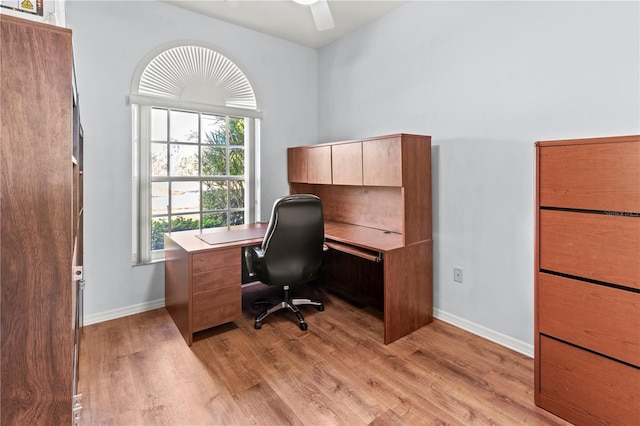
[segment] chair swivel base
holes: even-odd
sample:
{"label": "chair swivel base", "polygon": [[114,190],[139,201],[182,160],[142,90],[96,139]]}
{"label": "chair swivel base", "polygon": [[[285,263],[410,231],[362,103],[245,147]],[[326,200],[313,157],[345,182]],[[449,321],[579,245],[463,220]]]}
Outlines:
{"label": "chair swivel base", "polygon": [[288,286],[284,286],[284,298],[265,298],[257,299],[253,304],[254,309],[256,309],[260,306],[267,304],[268,308],[261,312],[255,319],[254,329],[258,330],[262,328],[262,320],[270,314],[283,309],[288,309],[295,314],[298,320],[300,329],[305,332],[308,326],[299,310],[296,306],[305,305],[314,305],[320,311],[324,311],[324,306],[321,301],[313,299],[303,298],[295,298],[289,297],[289,290]]}

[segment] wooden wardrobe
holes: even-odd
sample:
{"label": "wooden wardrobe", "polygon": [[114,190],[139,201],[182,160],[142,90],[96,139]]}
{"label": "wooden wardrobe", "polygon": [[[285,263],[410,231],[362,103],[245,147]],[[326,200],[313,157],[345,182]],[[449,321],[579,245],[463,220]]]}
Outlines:
{"label": "wooden wardrobe", "polygon": [[1,341],[0,422],[4,425],[65,425],[74,422],[74,398],[77,375],[77,327],[80,317],[77,309],[82,257],[82,138],[73,83],[72,44],[70,30],[3,15],[0,21],[0,95],[1,99],[0,156],[0,177]]}
{"label": "wooden wardrobe", "polygon": [[537,174],[535,297],[535,398],[536,404],[576,424],[610,424],[625,425],[640,424],[640,136],[538,142],[536,146]]}

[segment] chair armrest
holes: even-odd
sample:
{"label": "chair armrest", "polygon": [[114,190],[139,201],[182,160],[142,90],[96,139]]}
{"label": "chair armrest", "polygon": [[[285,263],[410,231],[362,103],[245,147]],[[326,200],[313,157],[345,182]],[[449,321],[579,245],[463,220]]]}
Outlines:
{"label": "chair armrest", "polygon": [[245,247],[243,251],[244,251],[244,258],[247,270],[249,277],[256,277],[257,275],[253,264],[254,260],[254,255],[258,261],[259,260],[264,258],[264,250],[262,250],[260,246],[256,246],[252,247]]}

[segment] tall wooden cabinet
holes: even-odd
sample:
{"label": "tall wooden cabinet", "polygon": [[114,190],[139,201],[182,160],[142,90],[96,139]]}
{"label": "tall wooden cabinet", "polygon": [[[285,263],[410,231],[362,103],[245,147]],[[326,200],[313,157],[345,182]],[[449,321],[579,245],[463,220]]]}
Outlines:
{"label": "tall wooden cabinet", "polygon": [[81,135],[77,107],[74,113],[73,73],[71,31],[65,29],[3,15],[0,21],[0,95],[1,99],[0,156],[0,185],[1,331],[0,422],[4,425],[69,424],[73,422],[73,397],[77,375],[77,324],[79,320],[77,289],[81,278],[82,246],[82,182]]}
{"label": "tall wooden cabinet", "polygon": [[535,302],[535,396],[536,404],[576,424],[640,424],[640,136],[540,142],[536,143],[537,179]]}

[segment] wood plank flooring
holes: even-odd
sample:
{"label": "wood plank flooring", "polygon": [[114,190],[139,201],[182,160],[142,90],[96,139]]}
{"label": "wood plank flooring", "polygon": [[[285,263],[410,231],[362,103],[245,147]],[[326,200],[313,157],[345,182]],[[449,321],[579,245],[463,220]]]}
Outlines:
{"label": "wood plank flooring", "polygon": [[299,329],[292,314],[282,311],[268,317],[260,331],[254,330],[251,303],[256,297],[277,294],[278,290],[260,284],[243,289],[243,320],[198,333],[191,348],[187,346],[165,309],[160,309],[85,327],[82,334],[80,368],[80,390],[83,394],[82,425],[434,425],[439,424],[466,425],[566,425],[563,420],[535,406],[533,400],[533,360],[438,320],[431,324],[389,345],[383,345],[383,324],[379,311],[353,305],[317,287],[299,289],[296,294],[323,299],[326,311],[318,312],[314,307],[303,307],[302,312],[310,327],[305,333]]}

